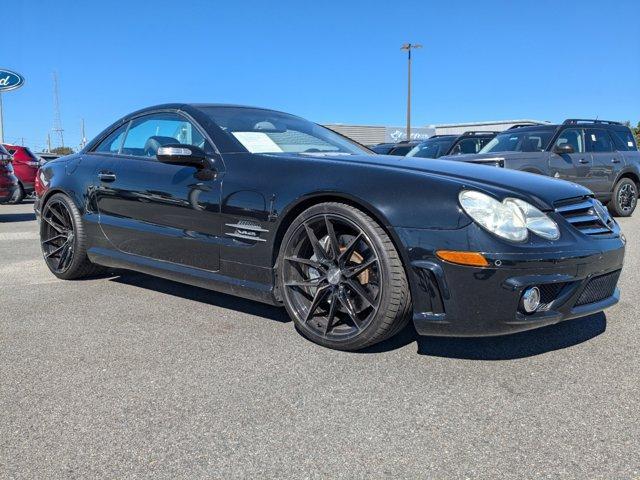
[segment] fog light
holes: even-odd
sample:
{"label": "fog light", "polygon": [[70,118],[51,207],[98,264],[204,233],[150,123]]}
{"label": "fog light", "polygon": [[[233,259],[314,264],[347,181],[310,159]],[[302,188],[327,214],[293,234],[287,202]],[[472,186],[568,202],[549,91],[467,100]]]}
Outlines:
{"label": "fog light", "polygon": [[521,300],[521,307],[525,313],[532,313],[536,311],[540,304],[540,290],[534,286],[526,289],[523,294]]}

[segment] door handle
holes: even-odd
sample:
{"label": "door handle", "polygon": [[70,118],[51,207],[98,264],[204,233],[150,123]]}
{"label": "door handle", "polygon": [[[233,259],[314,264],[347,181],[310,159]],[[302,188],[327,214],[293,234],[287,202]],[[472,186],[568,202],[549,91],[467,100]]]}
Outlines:
{"label": "door handle", "polygon": [[620,163],[620,160],[617,158],[612,158],[612,163]]}
{"label": "door handle", "polygon": [[109,172],[103,171],[98,173],[98,178],[103,182],[112,182],[116,180],[116,174],[112,172]]}
{"label": "door handle", "polygon": [[589,163],[589,160],[584,158],[582,158],[577,161],[581,164],[585,164]]}

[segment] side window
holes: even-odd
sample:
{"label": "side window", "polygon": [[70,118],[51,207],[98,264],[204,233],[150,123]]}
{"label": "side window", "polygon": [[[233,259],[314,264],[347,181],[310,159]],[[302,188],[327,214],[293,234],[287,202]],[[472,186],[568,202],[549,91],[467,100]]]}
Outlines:
{"label": "side window", "polygon": [[573,148],[575,153],[584,153],[585,150],[584,145],[584,139],[583,134],[581,129],[567,129],[562,131],[560,135],[556,141],[555,146],[559,146],[565,144],[570,144]]}
{"label": "side window", "polygon": [[96,152],[101,152],[112,153],[116,154],[119,152],[128,124],[128,122],[107,136],[94,150]]}
{"label": "side window", "polygon": [[625,151],[636,150],[636,145],[634,137],[629,128],[617,128],[611,131],[613,141],[617,150],[621,151]]}
{"label": "side window", "polygon": [[586,129],[587,151],[595,153],[604,152],[611,152],[614,150],[613,145],[611,138],[606,130],[592,129]]}
{"label": "side window", "polygon": [[123,145],[121,153],[125,155],[130,155],[148,157],[155,157],[159,147],[170,144],[186,144],[205,148],[206,141],[203,136],[192,123],[180,115],[172,113],[159,113],[138,118],[132,122]]}
{"label": "side window", "polygon": [[480,150],[486,146],[493,138],[494,137],[488,137],[484,138],[480,138]]}
{"label": "side window", "polygon": [[477,138],[467,138],[459,141],[454,147],[451,152],[452,155],[461,154],[473,154],[477,153],[480,149],[479,142]]}
{"label": "side window", "polygon": [[541,135],[531,134],[523,140],[522,147],[522,151],[529,152],[542,152],[545,146],[543,137]]}

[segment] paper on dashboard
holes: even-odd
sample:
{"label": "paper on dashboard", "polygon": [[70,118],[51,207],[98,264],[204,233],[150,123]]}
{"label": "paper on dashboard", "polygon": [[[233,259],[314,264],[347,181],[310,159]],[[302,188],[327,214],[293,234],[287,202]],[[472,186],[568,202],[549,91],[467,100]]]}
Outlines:
{"label": "paper on dashboard", "polygon": [[251,153],[276,153],[284,151],[265,133],[260,132],[232,132],[235,138]]}

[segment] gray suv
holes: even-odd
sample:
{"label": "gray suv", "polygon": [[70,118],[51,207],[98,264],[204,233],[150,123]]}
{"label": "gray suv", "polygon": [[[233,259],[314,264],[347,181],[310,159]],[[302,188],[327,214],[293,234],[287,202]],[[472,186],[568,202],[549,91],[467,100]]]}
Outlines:
{"label": "gray suv", "polygon": [[613,214],[620,216],[630,216],[636,207],[640,182],[640,154],[633,134],[627,126],[618,122],[598,120],[568,119],[560,125],[543,125],[516,127],[500,133],[477,154],[440,157],[443,159],[481,163],[546,175],[578,183],[592,190],[598,199],[609,206]]}

